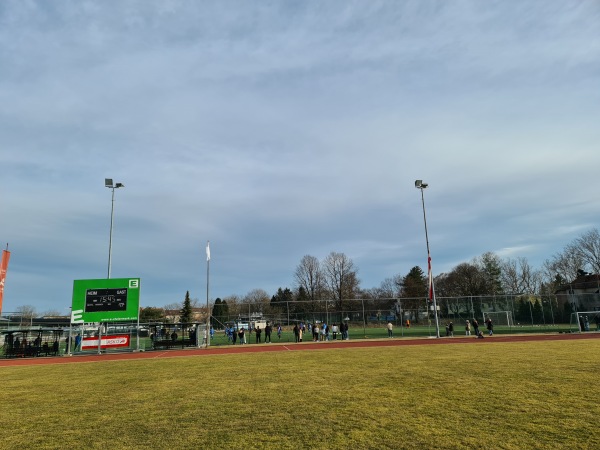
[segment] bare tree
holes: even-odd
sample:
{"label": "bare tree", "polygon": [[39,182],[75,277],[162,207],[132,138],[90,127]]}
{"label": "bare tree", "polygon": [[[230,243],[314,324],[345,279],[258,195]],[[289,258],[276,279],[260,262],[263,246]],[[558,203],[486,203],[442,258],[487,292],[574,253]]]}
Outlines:
{"label": "bare tree", "polygon": [[322,266],[323,274],[325,282],[330,292],[340,311],[342,311],[343,303],[343,299],[353,299],[359,287],[359,280],[357,277],[357,271],[352,260],[342,253],[332,252],[324,259]]}
{"label": "bare tree", "polygon": [[264,314],[268,312],[270,307],[270,297],[266,291],[262,289],[255,289],[246,294],[243,301],[247,304],[252,305],[252,310],[260,312]]}
{"label": "bare tree", "polygon": [[[600,232],[595,228],[585,233],[578,238],[568,247],[569,251],[575,253],[585,264],[586,268],[589,268],[592,272],[597,274],[600,273]],[[584,267],[580,267],[582,270]]]}
{"label": "bare tree", "polygon": [[502,279],[503,288],[507,293],[514,294],[536,294],[540,292],[542,281],[542,273],[532,268],[527,259],[523,257],[515,259],[508,259],[501,265],[502,273],[501,277]]}
{"label": "bare tree", "polygon": [[438,292],[445,296],[461,297],[464,296],[478,296],[483,294],[485,290],[485,279],[482,270],[476,264],[470,263],[461,263],[455,267],[448,273],[440,277],[437,287]]}
{"label": "bare tree", "polygon": [[323,289],[323,277],[319,261],[315,256],[305,255],[302,259],[299,265],[298,265],[294,274],[297,288],[303,288],[309,299],[313,301],[320,299]]}
{"label": "bare tree", "polygon": [[244,315],[248,313],[247,307],[243,309],[242,301],[241,297],[237,295],[231,295],[223,298],[223,300],[227,303],[228,307],[228,313],[230,318],[235,318],[241,315]]}
{"label": "bare tree", "polygon": [[585,266],[585,262],[580,253],[576,251],[575,252],[572,246],[567,246],[562,252],[553,256],[552,259],[545,261],[543,267],[545,277],[547,281],[556,279],[557,277],[563,280],[568,281],[577,278],[579,270]]}
{"label": "bare tree", "polygon": [[16,312],[21,316],[21,323],[22,325],[25,320],[25,322],[29,322],[31,323],[33,319],[37,314],[35,307],[34,307],[30,305],[24,305],[16,308]]}

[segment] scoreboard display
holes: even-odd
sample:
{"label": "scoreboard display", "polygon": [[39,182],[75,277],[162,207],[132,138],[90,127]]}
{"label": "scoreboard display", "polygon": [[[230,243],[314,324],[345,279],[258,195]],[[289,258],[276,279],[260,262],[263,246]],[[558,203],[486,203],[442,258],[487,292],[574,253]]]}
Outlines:
{"label": "scoreboard display", "polygon": [[127,288],[122,289],[86,289],[85,310],[87,312],[114,311],[125,311],[127,308]]}
{"label": "scoreboard display", "polygon": [[140,278],[116,278],[110,279],[75,280],[73,286],[73,294],[71,323],[87,323],[133,321],[137,320],[139,316]]}

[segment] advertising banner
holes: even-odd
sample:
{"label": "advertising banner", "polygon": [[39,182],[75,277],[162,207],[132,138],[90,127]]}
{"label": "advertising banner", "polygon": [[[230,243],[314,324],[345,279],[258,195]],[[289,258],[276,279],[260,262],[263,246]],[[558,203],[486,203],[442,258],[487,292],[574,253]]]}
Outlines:
{"label": "advertising banner", "polygon": [[139,313],[140,278],[114,278],[110,279],[80,280],[75,280],[73,288],[71,323],[87,323],[129,321],[137,321]]}
{"label": "advertising banner", "polygon": [[[126,347],[129,347],[130,341],[130,335],[110,335],[112,336],[101,337],[101,349]],[[84,337],[81,346],[82,350],[98,349],[98,337]]]}
{"label": "advertising banner", "polygon": [[2,258],[0,264],[0,315],[2,311],[3,294],[6,276],[9,261],[10,257],[10,252],[7,250],[3,250],[2,254]]}

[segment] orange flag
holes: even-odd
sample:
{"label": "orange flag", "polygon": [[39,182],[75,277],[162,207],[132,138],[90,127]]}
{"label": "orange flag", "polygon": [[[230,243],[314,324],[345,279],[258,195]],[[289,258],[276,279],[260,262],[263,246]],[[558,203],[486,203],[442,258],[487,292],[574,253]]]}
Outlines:
{"label": "orange flag", "polygon": [[3,250],[2,258],[0,264],[0,315],[2,311],[2,305],[4,288],[6,275],[8,267],[10,256],[10,252],[7,250]]}

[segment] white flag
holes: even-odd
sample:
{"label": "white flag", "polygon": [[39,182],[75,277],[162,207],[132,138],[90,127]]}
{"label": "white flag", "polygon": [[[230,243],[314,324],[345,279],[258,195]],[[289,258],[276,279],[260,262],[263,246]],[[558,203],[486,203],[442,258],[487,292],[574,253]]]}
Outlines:
{"label": "white flag", "polygon": [[206,252],[207,261],[210,261],[210,250],[209,241],[207,241]]}

